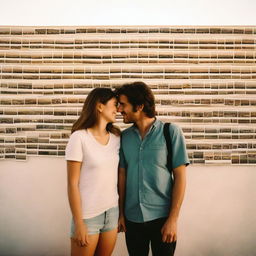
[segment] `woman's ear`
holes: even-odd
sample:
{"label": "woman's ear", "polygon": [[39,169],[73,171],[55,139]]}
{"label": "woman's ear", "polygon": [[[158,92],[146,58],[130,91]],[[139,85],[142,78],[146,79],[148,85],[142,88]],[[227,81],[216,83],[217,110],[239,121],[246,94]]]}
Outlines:
{"label": "woman's ear", "polygon": [[96,107],[98,112],[101,113],[103,110],[103,104],[101,103],[97,103]]}

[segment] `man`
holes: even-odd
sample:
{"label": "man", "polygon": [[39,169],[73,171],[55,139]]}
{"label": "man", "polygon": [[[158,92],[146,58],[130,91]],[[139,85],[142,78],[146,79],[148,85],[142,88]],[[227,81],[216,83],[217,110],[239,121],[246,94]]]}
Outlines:
{"label": "man", "polygon": [[173,178],[171,173],[167,166],[167,149],[163,129],[164,124],[155,117],[155,103],[153,94],[149,87],[143,82],[134,82],[136,83],[126,84],[117,90],[119,101],[118,111],[122,114],[124,123],[133,123],[133,125],[122,132],[121,141],[119,172],[119,202],[120,204],[119,231],[125,231],[127,248],[130,256],[147,256],[149,252],[149,244],[151,243],[152,252],[154,256],[169,256],[174,254],[177,236],[177,222],[181,205],[183,200],[186,185],[185,170],[189,162],[186,151],[185,141],[181,129],[172,123],[169,128],[172,145],[172,160],[171,158]]}

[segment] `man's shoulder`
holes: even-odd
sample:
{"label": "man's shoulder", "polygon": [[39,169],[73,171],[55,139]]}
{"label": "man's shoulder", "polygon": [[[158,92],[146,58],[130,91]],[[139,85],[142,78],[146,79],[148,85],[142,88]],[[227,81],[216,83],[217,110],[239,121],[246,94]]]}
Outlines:
{"label": "man's shoulder", "polygon": [[168,123],[170,124],[169,127],[170,134],[171,136],[176,135],[182,133],[182,130],[180,126],[176,124],[172,123]]}
{"label": "man's shoulder", "polygon": [[178,124],[170,123],[170,130],[173,131],[181,130],[180,126],[176,125]]}
{"label": "man's shoulder", "polygon": [[125,129],[121,132],[121,136],[124,137],[122,136],[126,136],[132,132],[134,128],[133,125]]}

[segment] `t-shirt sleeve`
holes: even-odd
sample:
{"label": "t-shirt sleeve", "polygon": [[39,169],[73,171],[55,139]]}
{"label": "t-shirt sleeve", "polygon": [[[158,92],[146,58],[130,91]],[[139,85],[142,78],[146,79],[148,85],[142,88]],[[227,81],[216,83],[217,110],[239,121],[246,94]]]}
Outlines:
{"label": "t-shirt sleeve", "polygon": [[122,141],[121,139],[121,144],[119,154],[119,168],[127,168],[127,163],[126,163],[124,154],[122,145]]}
{"label": "t-shirt sleeve", "polygon": [[83,158],[83,151],[81,137],[79,132],[74,132],[70,137],[68,143],[66,147],[65,155],[65,159],[67,160],[76,161],[82,162]]}
{"label": "t-shirt sleeve", "polygon": [[175,125],[171,124],[170,127],[170,132],[172,143],[172,167],[173,169],[179,167],[177,166],[185,165],[189,165],[190,161],[189,163],[188,155],[186,149],[186,145],[184,136],[182,131],[181,128]]}

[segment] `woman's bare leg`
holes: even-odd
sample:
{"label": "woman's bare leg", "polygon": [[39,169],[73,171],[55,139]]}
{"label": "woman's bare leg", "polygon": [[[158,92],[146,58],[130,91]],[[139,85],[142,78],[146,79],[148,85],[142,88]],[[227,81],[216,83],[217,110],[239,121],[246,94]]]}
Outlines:
{"label": "woman's bare leg", "polygon": [[99,234],[95,234],[93,235],[89,235],[89,245],[87,246],[81,247],[76,244],[74,240],[71,239],[71,256],[93,256],[95,252],[96,247],[99,240]]}
{"label": "woman's bare leg", "polygon": [[101,233],[100,234],[97,247],[96,249],[95,256],[111,256],[112,252],[113,252],[117,237],[117,229],[115,229]]}

